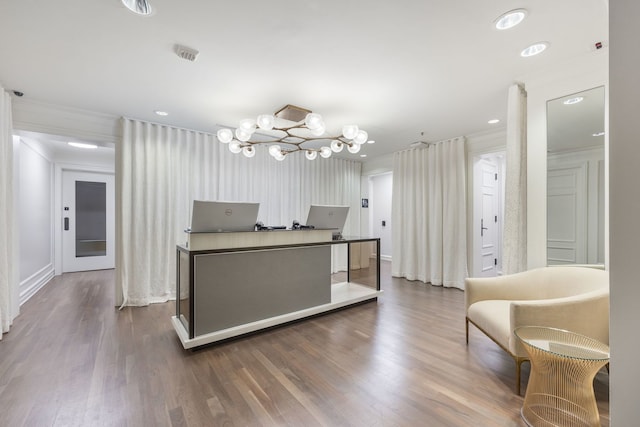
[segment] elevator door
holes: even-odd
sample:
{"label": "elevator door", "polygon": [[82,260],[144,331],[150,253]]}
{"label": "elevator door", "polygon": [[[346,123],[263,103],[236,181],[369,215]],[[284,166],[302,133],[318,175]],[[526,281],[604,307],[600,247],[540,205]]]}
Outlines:
{"label": "elevator door", "polygon": [[115,268],[115,207],[114,176],[109,174],[71,171],[63,171],[62,210],[63,272],[72,272]]}

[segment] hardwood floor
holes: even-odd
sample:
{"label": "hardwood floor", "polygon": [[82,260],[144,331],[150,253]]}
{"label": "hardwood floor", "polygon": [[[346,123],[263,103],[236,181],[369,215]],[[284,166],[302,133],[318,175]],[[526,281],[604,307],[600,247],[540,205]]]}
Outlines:
{"label": "hardwood floor", "polygon": [[[514,394],[514,361],[476,329],[471,329],[469,346],[464,343],[464,292],[390,277],[388,262],[383,264],[382,287],[384,294],[376,301],[194,351],[183,350],[169,320],[175,309],[174,302],[118,311],[113,304],[113,270],[60,275],[24,305],[10,332],[0,342],[0,426],[9,426],[331,426],[523,426],[520,413],[522,398]],[[603,425],[609,426],[608,375],[602,370],[596,377],[595,388]],[[528,376],[528,365],[524,365],[523,390]]]}

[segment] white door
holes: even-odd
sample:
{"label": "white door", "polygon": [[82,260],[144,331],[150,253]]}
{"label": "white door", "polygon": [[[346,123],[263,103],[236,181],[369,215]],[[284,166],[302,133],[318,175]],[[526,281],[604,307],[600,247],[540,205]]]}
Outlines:
{"label": "white door", "polygon": [[62,272],[68,272],[107,269],[115,268],[115,201],[114,178],[112,174],[72,171],[65,171],[63,172],[62,207],[62,245],[63,249],[62,264]]}
{"label": "white door", "polygon": [[500,189],[498,177],[499,171],[497,163],[491,159],[479,159],[475,169],[475,179],[477,191],[476,196],[476,211],[474,229],[476,246],[474,251],[476,270],[474,275],[478,277],[489,277],[496,276],[498,272],[498,262],[500,249],[499,232],[499,211]]}
{"label": "white door", "polygon": [[381,238],[380,247],[380,255],[382,260],[391,260],[392,256],[392,237],[391,214],[391,206],[393,182],[393,173],[388,173],[371,177],[370,180],[372,184],[371,189],[371,204],[370,204],[372,224],[372,235]]}

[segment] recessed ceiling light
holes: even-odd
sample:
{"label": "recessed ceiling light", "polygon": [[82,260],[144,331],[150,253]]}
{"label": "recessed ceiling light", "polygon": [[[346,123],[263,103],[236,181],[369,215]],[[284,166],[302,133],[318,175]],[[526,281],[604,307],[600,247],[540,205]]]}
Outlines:
{"label": "recessed ceiling light", "polygon": [[156,113],[154,114],[161,116],[168,116],[168,112],[157,110],[153,112]]}
{"label": "recessed ceiling light", "polygon": [[375,142],[375,140],[370,140],[366,142],[369,144],[374,144]]}
{"label": "recessed ceiling light", "polygon": [[97,145],[93,144],[82,143],[76,142],[68,142],[68,145],[78,148],[89,149],[96,149],[97,147]]}
{"label": "recessed ceiling light", "polygon": [[360,157],[363,158],[367,157],[367,154],[361,154]]}
{"label": "recessed ceiling light", "polygon": [[546,42],[538,42],[536,43],[531,45],[523,50],[520,54],[523,57],[529,57],[537,55],[541,53],[546,50],[550,43]]}
{"label": "recessed ceiling light", "polygon": [[492,119],[487,122],[489,124],[496,124],[500,122],[500,120],[498,119]]}
{"label": "recessed ceiling light", "polygon": [[499,30],[503,30],[511,28],[521,23],[525,18],[528,12],[524,9],[517,9],[505,13],[499,17],[494,21],[495,28]]}
{"label": "recessed ceiling light", "polygon": [[122,0],[122,3],[131,11],[139,15],[147,16],[152,14],[152,9],[148,1],[149,0]]}
{"label": "recessed ceiling light", "polygon": [[597,137],[605,135],[605,132],[599,132],[592,134],[592,136]]}
{"label": "recessed ceiling light", "polygon": [[563,104],[566,105],[571,105],[576,104],[583,101],[584,98],[580,96],[572,98],[571,98],[564,101]]}

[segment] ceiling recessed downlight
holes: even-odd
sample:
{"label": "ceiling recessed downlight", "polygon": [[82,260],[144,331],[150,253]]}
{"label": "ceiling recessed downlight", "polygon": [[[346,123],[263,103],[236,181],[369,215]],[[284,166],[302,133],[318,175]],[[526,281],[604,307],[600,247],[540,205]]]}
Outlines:
{"label": "ceiling recessed downlight", "polygon": [[68,142],[68,145],[71,146],[78,148],[89,149],[96,149],[97,147],[97,145],[93,144],[82,143],[76,142]]}
{"label": "ceiling recessed downlight", "polygon": [[489,119],[487,123],[490,124],[496,124],[500,122],[500,120],[498,119],[491,119],[490,121]]}
{"label": "ceiling recessed downlight", "polygon": [[519,24],[524,20],[527,15],[527,11],[524,9],[517,9],[505,13],[499,17],[494,21],[495,27],[496,29],[501,30],[512,28]]}
{"label": "ceiling recessed downlight", "polygon": [[541,53],[546,50],[550,43],[546,42],[538,42],[536,43],[531,45],[524,49],[520,54],[523,57],[529,57],[537,55]]}
{"label": "ceiling recessed downlight", "polygon": [[584,99],[583,97],[579,96],[577,97],[569,98],[562,103],[565,105],[571,105],[579,103],[583,101]]}
{"label": "ceiling recessed downlight", "polygon": [[147,16],[152,14],[152,9],[148,1],[149,0],[122,0],[122,3],[131,11],[139,15]]}
{"label": "ceiling recessed downlight", "polygon": [[375,140],[370,140],[366,142],[369,144],[374,144],[375,142]]}
{"label": "ceiling recessed downlight", "polygon": [[153,112],[155,113],[155,114],[159,116],[168,116],[168,112],[159,110],[157,110]]}
{"label": "ceiling recessed downlight", "polygon": [[361,154],[360,157],[363,158],[367,157],[367,154]]}

